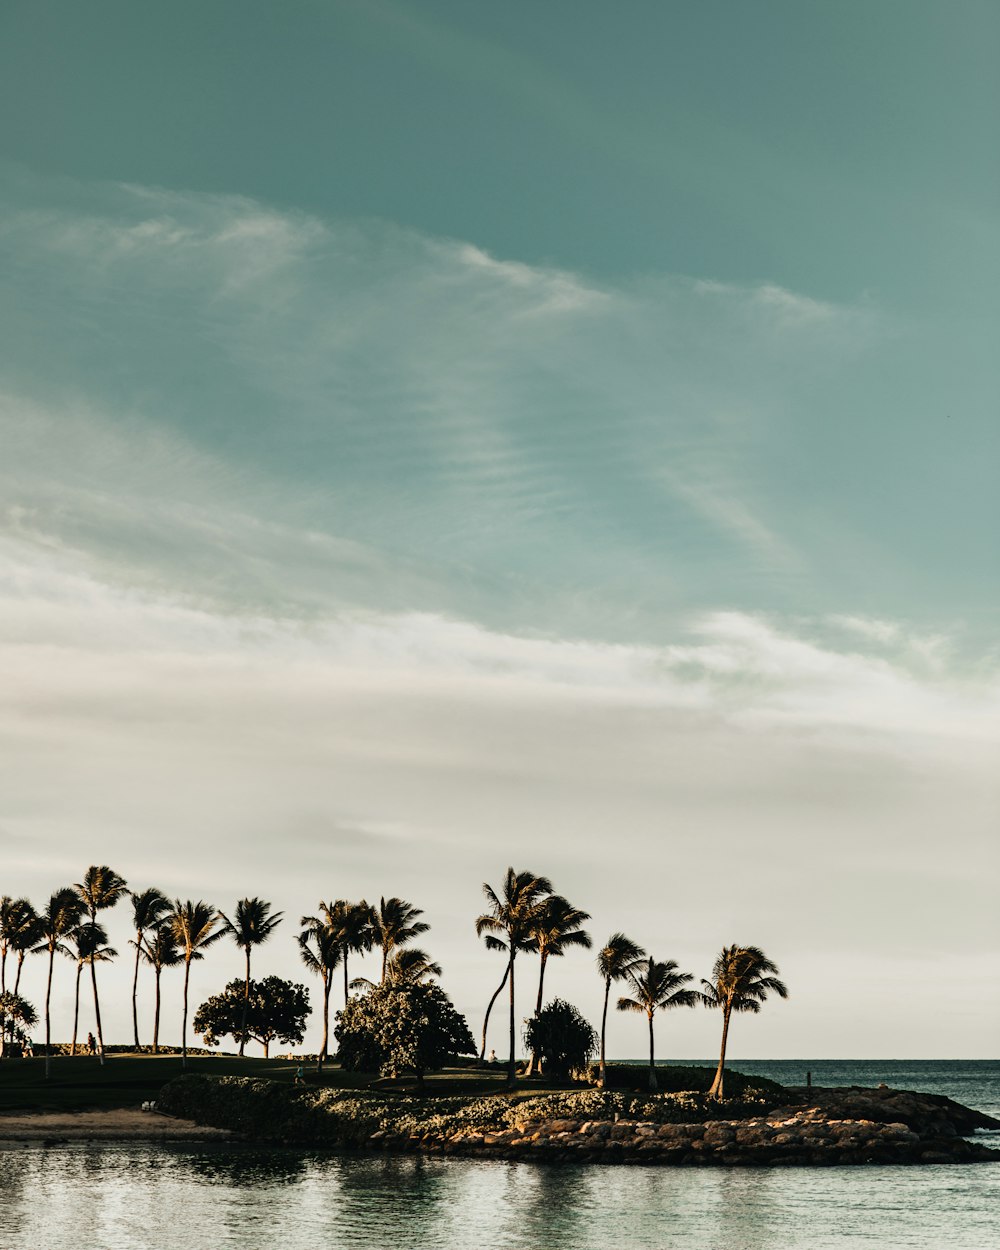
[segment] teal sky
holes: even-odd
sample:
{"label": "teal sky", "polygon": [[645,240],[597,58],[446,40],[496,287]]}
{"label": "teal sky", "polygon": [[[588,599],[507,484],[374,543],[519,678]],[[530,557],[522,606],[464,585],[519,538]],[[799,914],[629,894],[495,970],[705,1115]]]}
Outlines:
{"label": "teal sky", "polygon": [[[874,0],[840,3],[340,2],[6,3],[0,11],[0,660],[10,698],[0,716],[7,807],[0,806],[1,892],[42,894],[102,858],[179,894],[273,893],[295,917],[326,895],[404,893],[426,908],[447,985],[473,1020],[492,968],[470,934],[480,884],[514,861],[546,872],[605,929],[620,928],[701,975],[722,941],[760,941],[798,994],[758,1024],[744,1054],[995,1054],[1000,1018],[976,988],[996,965],[998,669],[1000,163],[996,157],[1000,12],[993,3]],[[932,1024],[913,1016],[917,979],[938,960],[950,1007]],[[872,969],[855,1016],[827,1020],[815,972],[844,997]],[[676,1053],[711,1053],[711,1029],[696,1018],[677,1024]],[[593,988],[583,960],[567,961],[565,993],[582,1004]],[[200,858],[189,873],[146,839],[174,841]],[[709,901],[698,890],[716,857],[729,867]],[[243,874],[229,871],[233,845],[249,849]]]}

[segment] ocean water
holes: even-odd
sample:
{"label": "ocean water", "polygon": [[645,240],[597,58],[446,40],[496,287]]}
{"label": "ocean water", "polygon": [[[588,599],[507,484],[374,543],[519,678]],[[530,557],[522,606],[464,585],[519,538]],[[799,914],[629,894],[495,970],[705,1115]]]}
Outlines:
{"label": "ocean water", "polygon": [[[0,1151],[0,1249],[173,1250],[179,1245],[248,1250],[385,1250],[502,1250],[840,1250],[848,1249],[996,1250],[1000,1243],[1000,1164],[912,1167],[725,1169],[586,1167],[406,1157],[341,1157],[314,1152],[214,1145],[26,1147]],[[1000,1062],[814,1062],[737,1062],[736,1067],[797,1084],[811,1068],[815,1084],[888,1084],[940,1093],[1000,1115]]]}

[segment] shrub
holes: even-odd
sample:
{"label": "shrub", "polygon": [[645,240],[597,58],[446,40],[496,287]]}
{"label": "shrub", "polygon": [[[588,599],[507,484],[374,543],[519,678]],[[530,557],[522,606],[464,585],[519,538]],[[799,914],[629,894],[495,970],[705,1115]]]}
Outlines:
{"label": "shrub", "polygon": [[572,1004],[557,998],[545,1006],[538,1015],[528,1020],[524,1033],[525,1044],[530,1051],[540,1056],[544,1073],[552,1080],[565,1080],[572,1073],[584,1070],[588,1062],[596,1052],[598,1040],[595,1030]]}

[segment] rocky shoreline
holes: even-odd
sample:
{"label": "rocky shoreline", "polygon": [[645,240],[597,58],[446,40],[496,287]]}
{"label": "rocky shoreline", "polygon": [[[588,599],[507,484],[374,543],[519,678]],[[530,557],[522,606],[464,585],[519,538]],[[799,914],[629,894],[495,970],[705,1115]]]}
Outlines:
{"label": "rocky shoreline", "polygon": [[245,1139],[313,1147],[486,1158],[543,1160],[550,1163],[787,1166],[1000,1162],[1000,1152],[966,1137],[979,1129],[1000,1129],[1000,1121],[938,1096],[883,1089],[786,1089],[783,1105],[757,1108],[745,1102],[733,1105],[673,1094],[634,1100],[595,1091],[537,1096],[517,1103],[497,1095],[471,1103],[402,1099],[390,1102],[323,1092],[295,1091],[271,1082],[185,1076],[164,1089],[160,1105],[169,1112],[234,1132]]}

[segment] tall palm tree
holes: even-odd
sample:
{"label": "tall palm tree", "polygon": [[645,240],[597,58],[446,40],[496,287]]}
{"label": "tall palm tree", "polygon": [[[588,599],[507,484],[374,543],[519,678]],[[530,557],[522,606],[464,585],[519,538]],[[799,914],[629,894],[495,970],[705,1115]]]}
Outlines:
{"label": "tall palm tree", "polygon": [[398,947],[429,930],[430,925],[417,919],[424,911],[397,897],[386,898],[381,897],[378,908],[371,908],[372,944],[381,948],[382,954],[381,984],[386,982],[388,961]]}
{"label": "tall palm tree", "polygon": [[133,924],[136,935],[133,944],[136,950],[132,992],[132,1007],[134,1034],[134,1044],[137,1051],[140,1047],[137,1010],[137,992],[140,960],[147,934],[151,931],[155,930],[170,907],[169,901],[156,887],[151,887],[141,892],[130,891],[132,902]]}
{"label": "tall palm tree", "polygon": [[77,925],[70,938],[71,944],[67,952],[77,963],[75,985],[73,1029],[70,1054],[75,1055],[79,1016],[80,982],[83,967],[92,962],[108,962],[117,956],[117,951],[107,945],[107,933],[101,925],[95,922]]}
{"label": "tall palm tree", "polygon": [[221,919],[220,915],[213,906],[200,900],[195,902],[176,899],[166,919],[172,934],[181,951],[185,968],[183,998],[182,1037],[182,1067],[187,1067],[187,1028],[189,1001],[189,986],[190,966],[192,962],[203,958],[205,949],[225,935],[225,930],[216,927]]}
{"label": "tall palm tree", "polygon": [[387,969],[387,978],[389,982],[397,984],[410,984],[423,982],[430,977],[440,977],[442,973],[441,965],[431,960],[424,950],[414,947],[408,947],[397,951],[390,960]]}
{"label": "tall palm tree", "polygon": [[53,893],[43,911],[39,914],[37,936],[40,940],[32,953],[48,953],[48,971],[45,1004],[46,1033],[45,1046],[45,1078],[49,1080],[51,1072],[51,1025],[50,1002],[55,953],[70,954],[65,943],[79,922],[82,908],[78,892],[72,888],[66,887]]}
{"label": "tall palm tree", "polygon": [[6,989],[5,967],[8,951],[17,954],[17,970],[13,992],[17,996],[25,957],[39,940],[38,925],[38,916],[29,900],[25,898],[11,899],[6,896],[0,902],[0,986]]}
{"label": "tall palm tree", "polygon": [[758,947],[733,945],[722,949],[713,966],[711,980],[702,980],[703,991],[698,996],[706,1007],[722,1009],[723,1015],[723,1028],[719,1064],[709,1095],[720,1099],[724,1097],[724,1071],[729,1025],[732,1011],[757,1013],[770,992],[784,999],[788,996],[787,986],[777,977],[779,969]]}
{"label": "tall palm tree", "polygon": [[674,961],[658,962],[650,957],[635,962],[626,970],[624,978],[633,991],[635,997],[620,997],[617,1003],[617,1010],[647,1014],[649,1034],[649,1090],[657,1090],[654,1052],[654,1035],[653,1022],[656,1011],[697,1005],[701,1000],[699,992],[680,988],[693,979],[690,973],[677,973],[678,964]]}
{"label": "tall palm tree", "polygon": [[[97,912],[114,906],[127,892],[127,882],[107,865],[89,867],[82,882],[75,887],[81,900],[83,909],[89,917],[91,923],[96,923]],[[104,1061],[104,1049],[102,1025],[96,975],[96,962],[90,961],[90,967],[94,1001],[99,1060],[103,1067]]]}
{"label": "tall palm tree", "polygon": [[478,917],[475,923],[477,935],[483,938],[488,949],[507,953],[507,962],[504,978],[490,1000],[484,1023],[481,1061],[485,1054],[485,1042],[489,1016],[496,999],[506,983],[509,991],[509,1053],[507,1082],[512,1088],[516,1080],[515,1025],[515,989],[514,966],[517,953],[532,949],[532,926],[542,899],[553,891],[548,879],[528,871],[517,873],[508,866],[500,892],[496,892],[487,882],[482,885],[490,910]]}
{"label": "tall palm tree", "polygon": [[[589,949],[592,944],[589,934],[580,927],[591,915],[574,907],[563,896],[552,894],[542,901],[531,928],[532,948],[540,954],[540,966],[538,990],[535,1011],[536,1019],[542,1009],[544,976],[548,959],[553,956],[562,957],[566,949],[573,946]],[[541,1056],[533,1052],[527,1074],[541,1070]]]}
{"label": "tall palm tree", "polygon": [[219,913],[223,926],[223,932],[231,936],[235,943],[245,952],[245,978],[244,1001],[241,1025],[239,1056],[243,1056],[245,1048],[250,989],[251,955],[252,948],[267,941],[283,917],[283,912],[271,914],[271,903],[255,897],[238,900],[232,920],[223,913]]}
{"label": "tall palm tree", "polygon": [[606,1081],[606,1025],[611,983],[623,979],[634,964],[645,956],[645,951],[619,931],[610,936],[606,944],[600,951],[597,958],[598,970],[604,981],[604,998],[601,1024],[600,1045],[600,1065],[598,1087],[604,1088]]}
{"label": "tall palm tree", "polygon": [[349,996],[350,985],[348,962],[351,953],[358,954],[371,950],[373,944],[372,909],[365,900],[355,903],[342,899],[327,903],[319,902],[319,908],[323,923],[340,949],[342,962],[345,1006]]}
{"label": "tall palm tree", "polygon": [[317,1061],[317,1071],[321,1073],[328,1056],[329,1028],[329,1002],[334,972],[342,958],[342,950],[334,932],[316,916],[305,916],[299,921],[303,928],[297,938],[301,958],[306,967],[321,979],[323,994],[323,1009],[322,1013],[323,1029],[322,1042]]}
{"label": "tall palm tree", "polygon": [[152,1053],[158,1055],[158,1044],[161,998],[161,974],[164,968],[179,965],[183,960],[183,955],[178,946],[173,932],[173,928],[169,921],[164,921],[146,935],[141,951],[143,959],[153,967],[155,980],[155,1000]]}

